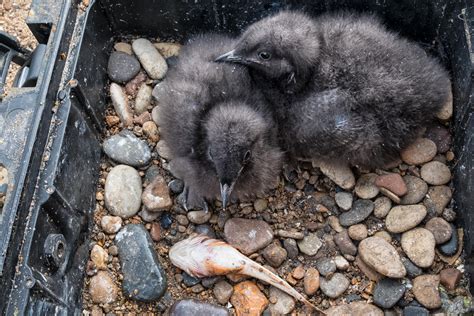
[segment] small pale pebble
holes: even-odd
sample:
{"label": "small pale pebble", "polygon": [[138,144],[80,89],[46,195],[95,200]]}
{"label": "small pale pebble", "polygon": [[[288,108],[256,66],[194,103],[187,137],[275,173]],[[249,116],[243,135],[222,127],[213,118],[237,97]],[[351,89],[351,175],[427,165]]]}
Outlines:
{"label": "small pale pebble", "polygon": [[265,199],[257,199],[254,203],[254,208],[257,213],[264,211],[268,206],[268,201]]}
{"label": "small pale pebble", "polygon": [[336,265],[337,269],[342,271],[346,271],[350,266],[349,262],[342,256],[338,255],[339,256],[335,256],[333,259]]}
{"label": "small pale pebble", "polygon": [[170,149],[164,140],[161,140],[157,143],[156,148],[157,152],[159,156],[165,159],[168,160],[172,157],[171,156]]}
{"label": "small pale pebble", "polygon": [[375,217],[382,219],[386,217],[389,212],[391,208],[392,204],[391,200],[387,197],[378,197],[374,202],[374,213]]}
{"label": "small pale pebble", "polygon": [[449,120],[452,116],[453,112],[453,98],[452,93],[450,88],[450,92],[447,100],[444,104],[441,109],[437,114],[437,118],[441,120],[441,121],[445,121]]}
{"label": "small pale pebble", "polygon": [[433,234],[428,230],[424,228],[415,228],[411,230],[404,233],[401,238],[401,245],[403,250],[407,255],[411,261],[421,268],[427,268],[431,266],[434,260],[435,256],[435,247],[436,243]]}
{"label": "small pale pebble", "polygon": [[105,117],[106,123],[109,127],[115,126],[116,125],[120,123],[120,118],[117,116],[113,115],[109,115]]}
{"label": "small pale pebble", "polygon": [[164,178],[160,174],[153,179],[153,181],[144,189],[142,196],[142,200],[148,211],[160,211],[168,209],[172,206],[173,202],[170,196],[170,192],[167,184]]}
{"label": "small pale pebble", "polygon": [[212,213],[208,211],[192,211],[187,213],[188,220],[192,223],[197,224],[203,224],[207,222],[208,222],[212,215]]}
{"label": "small pale pebble", "polygon": [[446,154],[446,160],[449,161],[453,161],[455,157],[454,153],[451,151],[447,151]]}
{"label": "small pale pebble", "polygon": [[441,305],[441,299],[439,293],[438,287],[440,280],[439,275],[422,275],[417,277],[413,281],[413,286],[412,290],[414,295],[418,302],[427,308],[432,309],[439,308]]}
{"label": "small pale pebble", "polygon": [[321,291],[327,296],[331,298],[336,298],[342,295],[350,285],[350,281],[341,273],[334,273],[331,277],[327,278],[321,278],[321,284],[320,282]]}
{"label": "small pale pebble", "polygon": [[334,216],[329,216],[327,219],[328,222],[332,229],[338,233],[342,232],[344,229],[340,224],[338,217]]}
{"label": "small pale pebble", "polygon": [[346,190],[349,190],[353,188],[355,184],[355,179],[354,175],[351,170],[348,166],[334,165],[330,164],[326,162],[321,162],[320,166],[321,172],[342,188]]}
{"label": "small pale pebble", "polygon": [[375,183],[376,179],[377,179],[377,175],[373,173],[369,173],[361,176],[357,181],[354,191],[357,196],[362,199],[371,199],[377,196],[379,192],[379,189]]}
{"label": "small pale pebble", "polygon": [[385,224],[388,231],[392,233],[401,233],[409,230],[417,226],[425,217],[427,213],[426,207],[422,205],[403,205],[399,206],[396,206],[391,209],[385,220]]}
{"label": "small pale pebble", "polygon": [[328,309],[325,312],[327,316],[382,316],[387,315],[380,309],[374,305],[359,301],[356,301],[349,304],[339,304]]}
{"label": "small pale pebble", "polygon": [[306,270],[304,277],[304,290],[307,295],[312,295],[316,293],[320,286],[320,276],[318,270],[314,268],[311,267]]}
{"label": "small pale pebble", "polygon": [[357,225],[350,226],[348,229],[348,233],[350,238],[357,241],[360,241],[366,238],[368,234],[367,227],[363,224],[355,224]]}
{"label": "small pale pebble", "polygon": [[132,55],[132,48],[130,44],[122,42],[119,42],[114,44],[114,49],[117,51],[123,52],[128,54],[131,55]]}
{"label": "small pale pebble", "polygon": [[303,232],[295,231],[282,230],[278,230],[277,233],[277,235],[283,238],[290,238],[298,240],[300,240],[304,238],[304,234]]}
{"label": "small pale pebble", "polygon": [[425,228],[432,232],[433,235],[437,244],[442,244],[450,240],[452,235],[452,229],[450,224],[442,218],[438,217],[436,217],[431,219],[426,223]]}
{"label": "small pale pebble", "polygon": [[171,43],[161,42],[159,43],[154,43],[155,47],[164,58],[168,58],[174,56],[178,56],[181,48],[181,45],[177,43]]}
{"label": "small pale pebble", "polygon": [[435,156],[437,152],[436,144],[432,141],[426,138],[419,138],[406,148],[401,151],[401,157],[404,162],[410,165],[420,165],[427,162],[431,161]]}
{"label": "small pale pebble", "polygon": [[149,112],[144,112],[138,116],[134,117],[134,123],[138,124],[142,126],[147,122],[152,120],[151,116]]}
{"label": "small pale pebble", "polygon": [[96,244],[97,245],[94,245],[91,251],[90,258],[90,259],[95,265],[97,269],[101,270],[105,270],[107,269],[108,257],[108,253],[100,246]]}
{"label": "small pale pebble", "polygon": [[140,62],[147,73],[152,79],[162,79],[165,75],[168,69],[167,64],[165,60],[151,42],[146,39],[141,38],[133,41],[132,46],[133,51],[137,56]]}
{"label": "small pale pebble", "polygon": [[128,104],[128,100],[123,91],[122,87],[115,83],[111,83],[110,88],[110,94],[114,108],[121,121],[125,126],[129,126],[133,125],[133,115],[131,110]]}
{"label": "small pale pebble", "polygon": [[156,125],[153,121],[148,121],[143,124],[143,131],[144,133],[148,138],[151,142],[158,142],[159,140],[159,134],[158,129]]}
{"label": "small pale pebble", "polygon": [[397,195],[390,191],[384,188],[380,188],[380,193],[381,193],[386,196],[391,200],[397,204],[399,204],[401,203],[401,199]]}
{"label": "small pale pebble", "polygon": [[292,271],[292,275],[295,279],[299,279],[298,280],[303,278],[305,274],[305,270],[303,266],[304,265],[299,265]]}
{"label": "small pale pebble", "polygon": [[400,197],[406,194],[407,192],[407,187],[402,177],[397,173],[389,173],[391,174],[386,174],[378,176],[375,181],[375,184],[380,187],[383,187],[387,189]]}
{"label": "small pale pebble", "polygon": [[151,103],[152,92],[152,88],[144,82],[140,87],[137,93],[137,95],[135,101],[135,107],[134,105],[135,114],[139,115],[146,111],[148,111],[147,110]]}
{"label": "small pale pebble", "polygon": [[89,293],[93,302],[101,304],[108,304],[112,303],[117,299],[118,293],[118,288],[114,283],[109,273],[105,271],[100,271],[90,279],[89,288]]}
{"label": "small pale pebble", "polygon": [[435,185],[442,185],[448,183],[451,179],[451,172],[449,168],[444,164],[440,162],[436,161],[432,161],[423,165],[420,171],[422,179],[426,181],[428,184]]}
{"label": "small pale pebble", "polygon": [[335,194],[335,201],[338,206],[345,211],[349,211],[352,206],[353,201],[353,197],[351,193],[345,192],[339,192]]}
{"label": "small pale pebble", "polygon": [[379,231],[374,234],[375,237],[379,237],[385,239],[387,242],[391,243],[392,239],[391,235],[386,231],[382,230],[383,231]]}
{"label": "small pale pebble", "polygon": [[142,187],[141,179],[137,171],[132,167],[124,165],[116,165],[108,174],[106,180],[104,189],[105,205],[111,214],[125,218],[131,217],[139,211],[141,203]]}
{"label": "small pale pebble", "polygon": [[322,242],[319,237],[315,234],[308,234],[308,235],[304,237],[305,238],[299,241],[298,242],[298,246],[301,252],[307,255],[311,256],[315,255],[322,246]]}
{"label": "small pale pebble", "polygon": [[114,234],[118,232],[121,229],[122,225],[122,218],[118,216],[110,216],[106,215],[102,217],[101,222],[101,226],[104,232],[108,234]]}

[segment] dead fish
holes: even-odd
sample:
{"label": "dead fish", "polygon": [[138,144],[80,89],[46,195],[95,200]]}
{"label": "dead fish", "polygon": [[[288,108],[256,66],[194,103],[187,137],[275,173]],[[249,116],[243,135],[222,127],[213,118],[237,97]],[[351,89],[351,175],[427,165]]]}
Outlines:
{"label": "dead fish", "polygon": [[235,274],[243,274],[263,281],[283,291],[317,311],[325,315],[322,311],[312,304],[308,300],[285,281],[278,276],[262,266],[248,258],[227,243],[201,235],[193,235],[187,239],[181,241],[172,246],[169,252],[169,258],[174,265],[192,276],[200,278],[220,275]]}

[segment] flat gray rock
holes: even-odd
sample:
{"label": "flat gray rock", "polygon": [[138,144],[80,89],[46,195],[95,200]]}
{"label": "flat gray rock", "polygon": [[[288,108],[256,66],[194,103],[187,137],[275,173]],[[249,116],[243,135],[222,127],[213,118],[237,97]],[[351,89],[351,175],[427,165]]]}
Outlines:
{"label": "flat gray rock", "polygon": [[151,159],[151,151],[145,141],[141,140],[128,130],[124,130],[117,134],[112,136],[105,140],[103,144],[103,148],[106,155],[115,161],[124,164],[136,167],[147,165]]}

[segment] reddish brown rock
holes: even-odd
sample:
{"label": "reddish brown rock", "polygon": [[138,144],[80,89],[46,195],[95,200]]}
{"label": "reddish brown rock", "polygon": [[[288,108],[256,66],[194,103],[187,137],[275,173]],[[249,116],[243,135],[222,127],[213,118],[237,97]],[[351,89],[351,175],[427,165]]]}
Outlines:
{"label": "reddish brown rock", "polygon": [[257,316],[261,315],[267,306],[269,302],[265,296],[254,282],[250,281],[244,281],[234,286],[234,291],[232,295],[230,300],[235,309],[236,315],[239,316]]}
{"label": "reddish brown rock", "polygon": [[153,222],[151,225],[150,234],[153,241],[160,241],[161,239],[161,227],[159,223],[157,222]]}
{"label": "reddish brown rock", "polygon": [[440,280],[440,276],[436,275],[423,275],[416,277],[413,281],[413,293],[418,301],[427,308],[432,309],[439,308],[441,305],[441,301],[438,289],[438,287]]}
{"label": "reddish brown rock", "polygon": [[312,295],[316,293],[319,288],[320,284],[320,275],[317,269],[311,267],[305,272],[304,277],[304,290],[307,295]]}
{"label": "reddish brown rock", "polygon": [[443,270],[440,272],[440,281],[443,286],[448,290],[452,291],[452,290],[456,289],[457,286],[462,276],[462,274],[458,269],[452,268],[448,268]]}
{"label": "reddish brown rock", "polygon": [[158,211],[167,209],[172,206],[173,201],[172,201],[167,183],[161,175],[158,175],[152,182],[152,183],[147,186],[143,192],[142,197],[143,204],[146,206],[148,211]]}
{"label": "reddish brown rock", "polygon": [[397,173],[392,173],[383,175],[378,176],[375,180],[375,184],[379,187],[382,187],[387,189],[392,192],[398,196],[402,196],[406,194],[407,192],[407,187],[402,177]]}

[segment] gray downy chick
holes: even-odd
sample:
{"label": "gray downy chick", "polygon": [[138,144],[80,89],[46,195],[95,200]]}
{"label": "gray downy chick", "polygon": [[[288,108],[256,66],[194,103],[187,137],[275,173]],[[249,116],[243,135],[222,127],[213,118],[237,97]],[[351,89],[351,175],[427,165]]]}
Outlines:
{"label": "gray downy chick", "polygon": [[274,186],[282,165],[283,155],[278,146],[277,131],[273,116],[263,95],[251,86],[251,79],[246,68],[238,65],[215,63],[214,59],[225,49],[230,49],[235,43],[231,38],[219,35],[206,35],[195,38],[182,48],[176,66],[169,71],[165,80],[156,86],[153,93],[158,102],[158,118],[162,139],[166,141],[170,150],[171,158],[170,167],[173,174],[185,182],[185,208],[207,207],[206,201],[221,197],[224,209],[230,200],[247,200],[266,191]]}
{"label": "gray downy chick", "polygon": [[389,31],[373,16],[347,13],[327,14],[314,19],[301,12],[284,11],[253,24],[245,31],[231,51],[221,56],[216,60],[245,65],[251,70],[251,75],[272,105],[278,122],[285,149],[294,157],[324,160],[372,168],[381,167],[397,158],[400,150],[409,145],[419,134],[420,130],[432,120],[448,98],[450,91],[450,81],[447,73],[434,58],[430,57],[417,45]]}

